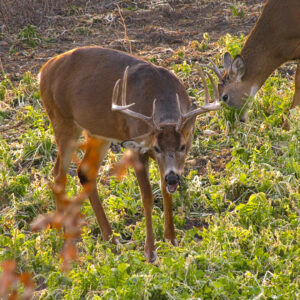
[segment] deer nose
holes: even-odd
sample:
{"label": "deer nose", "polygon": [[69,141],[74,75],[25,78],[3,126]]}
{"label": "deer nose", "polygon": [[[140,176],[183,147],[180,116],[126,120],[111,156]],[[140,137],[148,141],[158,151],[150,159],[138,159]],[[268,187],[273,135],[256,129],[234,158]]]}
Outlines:
{"label": "deer nose", "polygon": [[165,176],[165,180],[168,185],[177,185],[179,182],[179,178],[180,180],[179,176],[172,171],[170,173]]}

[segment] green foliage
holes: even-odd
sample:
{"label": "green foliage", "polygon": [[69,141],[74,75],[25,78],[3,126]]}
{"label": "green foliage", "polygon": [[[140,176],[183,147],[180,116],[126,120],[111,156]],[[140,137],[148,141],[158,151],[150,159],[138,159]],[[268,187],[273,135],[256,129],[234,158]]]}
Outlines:
{"label": "green foliage", "polygon": [[37,30],[36,26],[30,25],[29,25],[25,27],[18,33],[18,40],[23,43],[30,47],[34,48],[38,46],[41,43],[42,39],[40,35]]}
{"label": "green foliage", "polygon": [[0,101],[4,101],[6,93],[6,83],[7,82],[3,81],[1,82],[0,83]]}
{"label": "green foliage", "polygon": [[219,40],[219,44],[224,47],[225,47],[226,51],[227,51],[234,57],[241,52],[241,50],[245,40],[245,36],[242,34],[239,36],[241,37],[233,36],[230,34],[226,34],[226,35],[220,38]]}
{"label": "green foliage", "polygon": [[252,226],[259,228],[260,227],[266,227],[267,223],[269,223],[270,219],[272,216],[271,211],[272,213],[272,208],[266,197],[264,193],[257,193],[259,194],[254,194],[250,196],[248,202],[245,204],[241,204],[236,207],[237,214],[239,219],[241,223],[247,227]]}
{"label": "green foliage", "polygon": [[204,52],[204,51],[208,49],[209,45],[210,37],[208,33],[207,32],[203,34],[203,39],[200,46],[200,50]]}
{"label": "green foliage", "polygon": [[[53,180],[51,173],[56,153],[52,128],[40,103],[37,80],[31,73],[25,73],[16,84],[5,77],[0,86],[0,99],[7,104],[0,114],[0,125],[23,123],[15,129],[4,131],[0,138],[0,259],[16,259],[19,272],[25,271],[32,272],[36,283],[35,297],[41,299],[266,299],[299,299],[299,220],[300,198],[299,184],[300,174],[300,112],[299,107],[292,111],[290,118],[290,131],[281,129],[282,115],[286,116],[293,94],[293,84],[278,73],[268,79],[255,100],[249,99],[249,122],[245,124],[238,122],[240,112],[226,108],[218,113],[211,113],[198,118],[191,152],[189,160],[196,160],[196,164],[187,165],[185,178],[173,198],[174,218],[179,247],[174,247],[163,239],[163,207],[159,184],[159,177],[155,164],[150,164],[150,175],[154,196],[153,223],[159,260],[157,264],[147,264],[143,255],[145,232],[145,220],[138,186],[132,170],[119,182],[111,175],[108,164],[119,159],[122,155],[109,153],[98,180],[99,195],[115,233],[119,235],[122,245],[117,251],[108,243],[101,239],[100,230],[89,202],[85,200],[82,210],[86,221],[81,238],[77,241],[80,261],[74,263],[70,273],[61,273],[59,254],[63,245],[61,232],[49,228],[41,233],[31,233],[30,222],[41,213],[47,213],[55,209],[54,199],[47,182]],[[189,93],[201,104],[203,96],[201,84],[193,77],[196,71],[184,49],[176,55],[182,60],[171,67],[189,88]],[[227,35],[219,40],[220,52],[230,51],[232,55],[238,54],[244,39]],[[76,194],[80,190],[78,179],[68,174],[68,194]],[[203,133],[207,129],[215,130],[216,134],[208,137]],[[73,165],[69,174],[76,174]]]}
{"label": "green foliage", "polygon": [[244,6],[238,5],[233,5],[229,7],[231,8],[230,9],[233,16],[236,16],[242,18],[245,16],[245,11],[243,7]]}
{"label": "green foliage", "polygon": [[179,72],[183,73],[184,77],[186,77],[187,78],[190,74],[192,69],[190,64],[189,64],[185,61],[181,64],[177,64],[173,65],[173,69],[175,73],[179,73]]}

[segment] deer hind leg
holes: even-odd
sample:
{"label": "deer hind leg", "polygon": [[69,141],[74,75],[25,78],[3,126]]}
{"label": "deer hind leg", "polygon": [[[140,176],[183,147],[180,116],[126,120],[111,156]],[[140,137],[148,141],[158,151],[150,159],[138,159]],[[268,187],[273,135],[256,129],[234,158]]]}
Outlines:
{"label": "deer hind leg", "polygon": [[[77,171],[79,179],[82,185],[89,183],[91,184],[91,189],[89,197],[90,202],[94,212],[102,234],[103,239],[107,241],[112,239],[115,244],[118,244],[119,242],[117,238],[113,237],[113,233],[110,225],[107,218],[97,191],[96,179],[89,179],[87,174],[85,172],[85,168],[83,167],[85,163],[91,149],[87,142],[87,148],[83,158],[80,163]],[[110,146],[111,142],[101,139],[102,143],[99,149],[99,162],[97,167],[99,168]],[[88,142],[88,137],[86,141]]]}
{"label": "deer hind leg", "polygon": [[292,109],[296,107],[298,105],[300,105],[300,59],[298,62],[295,78],[295,93],[294,95],[292,104],[290,109]]}
{"label": "deer hind leg", "polygon": [[172,200],[172,196],[171,194],[167,192],[166,185],[163,174],[161,174],[161,188],[163,197],[164,213],[164,236],[167,240],[168,238],[174,246],[178,246],[178,242],[176,238],[175,230],[173,221]]}
{"label": "deer hind leg", "polygon": [[[300,105],[300,61],[299,59],[297,66],[295,77],[295,92],[293,97],[293,101],[291,105],[290,109],[292,109],[299,105]],[[288,120],[290,116],[290,114],[289,114],[287,119],[284,119],[282,126],[283,129],[288,130],[290,129],[289,121]]]}
{"label": "deer hind leg", "polygon": [[141,164],[136,164],[133,166],[135,171],[139,186],[143,204],[146,222],[146,237],[144,250],[147,261],[151,263],[155,262],[157,255],[155,250],[153,229],[152,222],[153,197],[152,191],[150,183],[148,171],[149,167],[148,162],[149,158],[147,154],[135,154],[138,155],[138,162]]}
{"label": "deer hind leg", "polygon": [[[73,122],[72,120],[64,119],[66,120],[56,118],[55,120],[52,116],[51,120],[54,130],[55,137],[58,150],[56,161],[53,171],[55,185],[61,184],[61,185],[65,186],[66,182],[66,175],[71,159],[72,153],[74,149],[75,144],[80,135],[81,131]],[[58,201],[56,204],[58,211],[62,211],[64,208]]]}

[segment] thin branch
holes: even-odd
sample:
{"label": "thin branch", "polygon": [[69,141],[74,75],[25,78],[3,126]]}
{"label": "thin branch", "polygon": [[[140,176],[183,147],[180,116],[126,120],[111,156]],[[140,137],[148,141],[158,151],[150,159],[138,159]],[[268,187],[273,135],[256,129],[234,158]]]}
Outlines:
{"label": "thin branch", "polygon": [[118,12],[120,16],[122,22],[121,22],[124,29],[124,40],[127,41],[127,42],[129,46],[129,53],[132,54],[132,45],[127,33],[127,29],[125,21],[123,16],[119,5],[117,3],[116,5],[118,9]]}

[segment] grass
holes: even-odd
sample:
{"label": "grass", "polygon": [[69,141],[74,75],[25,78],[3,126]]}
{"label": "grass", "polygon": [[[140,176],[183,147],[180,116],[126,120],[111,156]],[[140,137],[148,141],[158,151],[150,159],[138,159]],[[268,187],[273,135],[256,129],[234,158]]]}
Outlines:
{"label": "grass", "polygon": [[[276,73],[270,77],[250,107],[249,122],[244,125],[236,121],[235,112],[227,109],[198,118],[192,150],[188,160],[201,160],[203,164],[187,164],[186,175],[179,190],[174,196],[174,219],[179,245],[177,249],[163,240],[163,214],[162,199],[159,188],[159,179],[155,164],[151,164],[150,173],[155,199],[153,221],[159,260],[157,264],[146,264],[142,254],[145,235],[145,221],[137,183],[132,170],[120,183],[110,176],[110,165],[121,157],[120,153],[109,153],[99,179],[99,193],[114,231],[121,236],[122,245],[116,254],[110,244],[103,241],[90,204],[86,200],[82,208],[86,221],[81,238],[78,242],[80,261],[74,263],[70,273],[63,273],[60,268],[61,262],[59,255],[63,242],[61,233],[52,228],[38,234],[30,231],[30,224],[37,216],[55,210],[55,202],[47,182],[52,180],[51,171],[55,160],[56,152],[52,128],[40,103],[36,74],[26,72],[19,82],[11,82],[6,75],[0,85],[0,98],[3,108],[0,113],[0,208],[0,260],[12,259],[17,262],[17,272],[32,272],[36,286],[35,297],[41,299],[279,299],[299,299],[300,269],[299,235],[300,185],[300,109],[296,108],[292,111],[289,131],[281,130],[282,115],[286,115],[293,95],[293,82]],[[202,93],[195,74],[196,70],[183,49],[178,56],[183,62],[169,65],[189,88],[189,94],[198,101]],[[226,35],[218,41],[219,52],[229,51],[233,54],[239,50],[244,38]],[[68,195],[77,194],[80,186],[76,177],[68,175]],[[214,130],[217,134],[210,137],[203,134],[206,129]],[[70,174],[74,174],[75,166],[71,166]],[[206,50],[201,46],[199,51]]]}

